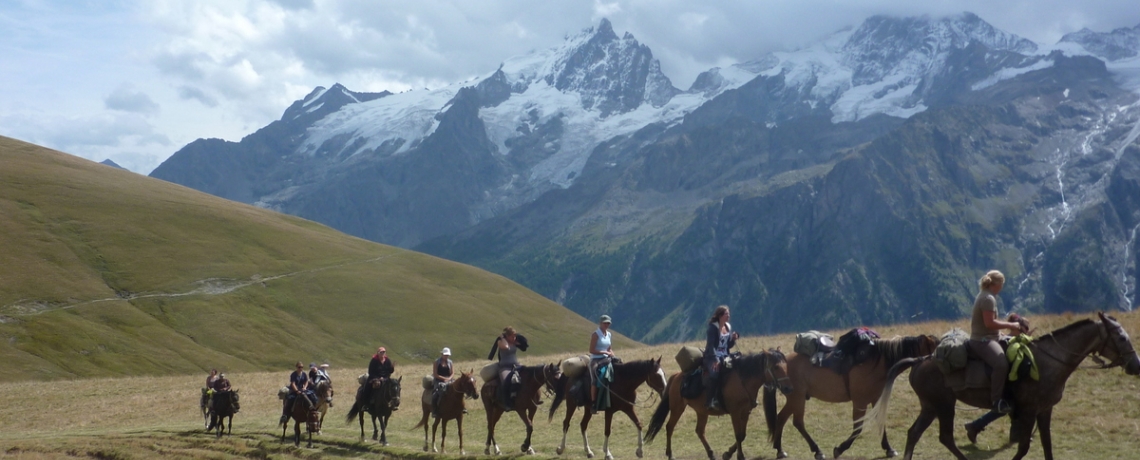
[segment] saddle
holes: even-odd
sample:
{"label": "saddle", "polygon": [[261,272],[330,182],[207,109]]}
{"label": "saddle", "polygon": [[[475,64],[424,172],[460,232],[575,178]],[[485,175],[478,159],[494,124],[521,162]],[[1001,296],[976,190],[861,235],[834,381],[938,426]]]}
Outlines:
{"label": "saddle", "polygon": [[830,369],[840,375],[846,375],[851,368],[865,361],[871,357],[871,348],[880,337],[874,330],[864,327],[860,327],[843,334],[837,342],[833,345],[825,342],[823,338],[830,339],[828,335],[821,338],[818,349],[812,356],[811,363],[816,366]]}
{"label": "saddle", "polygon": [[[973,350],[966,346],[967,352],[967,362],[965,367],[945,373],[945,385],[955,391],[979,388],[990,388],[990,383],[993,376],[993,369],[975,354]],[[1017,369],[1016,376],[1026,376],[1030,374],[1032,363],[1028,360],[1024,360]],[[1003,337],[998,341],[1004,352],[1008,349],[1011,337]],[[1007,378],[1007,382],[1012,382],[1007,375],[1002,377]]]}

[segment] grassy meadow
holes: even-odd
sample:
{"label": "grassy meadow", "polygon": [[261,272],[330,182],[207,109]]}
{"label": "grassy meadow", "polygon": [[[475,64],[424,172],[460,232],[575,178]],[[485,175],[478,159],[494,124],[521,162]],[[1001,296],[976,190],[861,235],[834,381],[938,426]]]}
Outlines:
{"label": "grassy meadow", "polygon": [[489,339],[510,324],[532,339],[539,353],[570,351],[570,339],[592,331],[594,323],[505,278],[473,267],[352,237],[311,221],[223,199],[16,140],[0,137],[0,358],[12,372],[0,373],[0,381],[37,380],[187,374],[214,367],[243,372],[269,371],[298,360],[365,361],[380,344],[390,347],[398,360],[427,362],[447,339],[462,360],[485,356]]}
{"label": "grassy meadow", "polygon": [[[205,373],[180,376],[105,378],[0,384],[0,454],[7,458],[30,459],[89,457],[109,459],[148,458],[377,458],[458,457],[458,442],[453,423],[449,431],[447,455],[423,454],[423,430],[410,430],[420,417],[420,377],[430,371],[427,365],[402,363],[397,356],[397,374],[404,377],[403,405],[393,418],[387,435],[391,446],[384,448],[369,439],[361,443],[358,423],[344,424],[356,376],[365,371],[366,360],[348,363],[334,362],[331,372],[340,392],[312,449],[280,442],[281,429],[273,427],[281,408],[275,392],[287,381],[288,367],[272,372],[228,372],[228,377],[242,393],[242,410],[235,418],[234,435],[217,440],[203,431],[197,403]],[[1135,459],[1140,443],[1140,379],[1126,376],[1120,369],[1103,370],[1081,369],[1069,381],[1065,398],[1054,412],[1054,450],[1058,458]],[[809,400],[806,427],[827,454],[850,433],[850,405],[814,402]],[[978,446],[969,445],[961,425],[983,411],[960,406],[955,423],[956,440],[970,458],[1009,458],[1016,448],[1004,446],[1009,422],[998,421],[979,436]],[[917,402],[903,375],[896,386],[889,417],[889,433],[893,446],[901,452],[905,444],[905,432],[917,414]],[[548,397],[534,431],[534,447],[540,457],[555,457],[564,410],[559,409],[552,424],[544,417],[550,403]],[[486,430],[485,414],[479,401],[468,401],[464,443],[468,456],[482,456]],[[674,434],[674,447],[677,458],[701,460],[705,455],[693,432],[695,417],[687,411]],[[630,420],[621,415],[615,417],[610,449],[617,459],[635,459],[636,435]],[[761,411],[754,410],[745,447],[748,458],[773,458],[775,451],[768,446]],[[616,349],[625,360],[665,357],[662,361],[670,375],[678,369],[673,359],[679,344]],[[524,435],[522,422],[512,415],[501,419],[496,434],[504,455],[516,456]],[[884,336],[939,333],[962,324],[939,322],[875,328]],[[774,347],[791,348],[792,334],[742,338],[737,349],[748,352]],[[711,418],[708,439],[719,454],[731,444],[730,423],[725,417]],[[924,434],[915,456],[924,459],[946,459],[949,453],[936,441],[937,422]],[[784,447],[794,459],[812,458],[806,444],[790,424],[785,428]],[[876,439],[860,438],[843,458],[880,458],[883,454]],[[1092,315],[1036,316],[1032,318],[1039,334]],[[565,458],[586,458],[578,428],[580,410],[571,425]],[[643,386],[640,393],[638,414],[646,426],[659,399]],[[603,456],[603,424],[600,418],[593,421],[588,431],[593,452]],[[1133,335],[1140,332],[1140,313],[1121,313],[1116,315]],[[665,430],[646,450],[646,458],[664,459]],[[521,354],[528,365],[556,361],[568,355]],[[479,370],[486,360],[458,360],[458,368]],[[1034,442],[1028,458],[1042,458],[1039,442]],[[585,334],[575,344],[585,348]],[[366,420],[366,436],[370,438],[371,424]]]}

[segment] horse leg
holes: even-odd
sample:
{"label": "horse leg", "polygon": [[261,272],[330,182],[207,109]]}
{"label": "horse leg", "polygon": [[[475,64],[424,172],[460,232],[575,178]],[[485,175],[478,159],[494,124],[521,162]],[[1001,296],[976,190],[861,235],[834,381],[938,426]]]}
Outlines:
{"label": "horse leg", "polygon": [[716,460],[714,453],[706,439],[705,432],[708,420],[708,414],[703,414],[698,411],[697,416],[697,421],[695,431],[705,450],[709,460]]}
{"label": "horse leg", "polygon": [[379,436],[379,430],[377,422],[377,416],[370,413],[370,417],[374,430],[373,435],[371,439],[374,441],[378,440]]}
{"label": "horse leg", "polygon": [[300,433],[300,421],[296,419],[294,419],[295,442],[295,447],[299,447],[301,434]]}
{"label": "horse leg", "polygon": [[[850,436],[838,446],[833,449],[833,457],[838,458],[844,451],[848,450],[856,439],[862,432],[862,423],[861,419],[866,413],[867,403],[860,404],[853,401],[852,408],[853,429]],[[888,456],[893,456],[888,453]]]}
{"label": "horse leg", "polygon": [[741,412],[737,411],[730,414],[732,422],[735,440],[734,444],[722,455],[722,460],[729,460],[735,452],[737,456],[737,460],[745,460],[743,449],[743,442],[746,437],[746,429],[750,413],[750,411]]}
{"label": "horse leg", "polygon": [[461,411],[456,419],[459,442],[460,456],[464,456],[466,455],[464,447],[463,435],[463,431],[462,427],[463,415]]}
{"label": "horse leg", "polygon": [[1051,422],[1051,415],[1052,409],[1051,407],[1038,414],[1037,419],[1045,460],[1053,460],[1050,428]]}
{"label": "horse leg", "polygon": [[[436,445],[436,436],[437,430],[443,418],[436,418],[432,424],[431,433],[431,452],[438,452]],[[426,453],[428,451],[427,436],[427,424],[425,424],[425,445],[424,449]]]}
{"label": "horse leg", "polygon": [[632,406],[622,410],[626,413],[638,431],[638,447],[636,451],[637,458],[643,458],[643,448],[644,444],[643,433],[643,427],[632,407]]}
{"label": "horse leg", "polygon": [[776,459],[783,459],[788,457],[787,452],[782,449],[782,435],[783,429],[787,421],[793,414],[791,399],[797,396],[795,394],[787,396],[788,401],[778,414],[775,428],[773,433],[770,433],[773,446],[777,452]]}
{"label": "horse leg", "polygon": [[907,432],[907,441],[904,456],[904,460],[911,460],[916,446],[925,431],[936,418],[937,410],[922,403],[921,412]]}
{"label": "horse leg", "polygon": [[[445,419],[442,423],[442,429],[440,441],[440,453],[446,453],[446,438],[447,422]],[[437,420],[443,420],[441,418]]]}
{"label": "horse leg", "polygon": [[360,427],[360,440],[362,443],[365,439],[364,422],[364,411],[360,411],[358,414],[358,419]]}
{"label": "horse leg", "polygon": [[804,401],[799,401],[798,406],[794,408],[793,423],[794,426],[805,440],[814,454],[814,458],[817,460],[824,460],[824,455],[807,431],[804,422]]}
{"label": "horse leg", "polygon": [[380,441],[381,445],[385,446],[389,445],[386,439],[386,427],[390,418],[390,414],[386,415],[382,415],[380,418]]}
{"label": "horse leg", "polygon": [[1037,421],[1036,417],[1032,417],[1027,414],[1020,413],[1016,419],[1019,420],[1024,420],[1024,423],[1016,423],[1011,428],[1014,432],[1011,433],[1011,439],[1017,439],[1019,444],[1017,452],[1012,460],[1021,460],[1028,452],[1032,439],[1032,432]]}
{"label": "horse leg", "polygon": [[491,455],[491,447],[494,446],[494,455],[500,455],[500,450],[494,439],[494,430],[497,423],[503,412],[497,406],[491,405],[492,406],[487,408],[488,426],[487,438],[486,439],[485,455]]}
{"label": "horse leg", "polygon": [[563,422],[563,437],[560,446],[556,449],[556,454],[561,455],[565,452],[566,446],[566,442],[569,426],[574,412],[576,408],[574,405],[567,402],[566,409],[566,413]]}
{"label": "horse leg", "polygon": [[[666,424],[667,443],[666,454],[668,460],[674,460],[671,445],[671,441],[674,430],[685,408],[685,402],[678,396],[674,398],[670,397],[670,408],[669,419]],[[676,399],[677,403],[672,402]]]}
{"label": "horse leg", "polygon": [[526,427],[526,438],[520,448],[521,452],[527,455],[532,455],[535,453],[531,445],[531,441],[533,430],[533,425],[531,421],[527,416],[527,412],[525,408],[516,411]]}
{"label": "horse leg", "polygon": [[589,422],[592,418],[592,410],[586,409],[580,424],[580,429],[584,444],[584,448],[587,456],[587,458],[593,458],[594,454],[588,442],[587,430]]}
{"label": "horse leg", "polygon": [[609,449],[608,444],[610,437],[611,433],[611,429],[612,419],[614,413],[612,409],[606,409],[605,414],[605,427],[604,434],[605,436],[604,441],[603,448],[605,455],[605,460],[613,460],[613,456]]}
{"label": "horse leg", "polygon": [[937,416],[939,424],[939,440],[958,460],[966,460],[967,458],[958,448],[955,443],[954,436],[954,410],[951,406],[950,410],[939,410]]}

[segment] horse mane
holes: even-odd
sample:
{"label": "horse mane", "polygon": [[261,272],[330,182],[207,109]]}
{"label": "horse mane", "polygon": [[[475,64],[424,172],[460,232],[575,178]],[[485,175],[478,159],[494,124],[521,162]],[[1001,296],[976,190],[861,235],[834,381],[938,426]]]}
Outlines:
{"label": "horse mane", "polygon": [[1072,331],[1086,326],[1089,324],[1096,324],[1093,320],[1086,318],[1057,329],[1036,338],[1035,341],[1039,341],[1047,337],[1056,336],[1058,337],[1066,335]]}
{"label": "horse mane", "polygon": [[735,370],[739,371],[742,377],[750,377],[762,374],[767,371],[769,362],[772,361],[778,362],[781,360],[786,360],[782,352],[775,350],[770,350],[757,353],[751,353],[733,361],[733,366]]}
{"label": "horse mane", "polygon": [[896,337],[889,339],[881,339],[876,341],[874,347],[877,351],[875,360],[885,360],[885,367],[888,369],[902,359],[918,357],[922,352],[921,348],[923,341],[928,340],[928,336],[921,335],[919,336],[912,336]]}
{"label": "horse mane", "polygon": [[615,374],[619,379],[623,376],[633,375],[637,376],[644,375],[654,372],[658,366],[656,360],[652,359],[643,360],[624,362],[613,366]]}

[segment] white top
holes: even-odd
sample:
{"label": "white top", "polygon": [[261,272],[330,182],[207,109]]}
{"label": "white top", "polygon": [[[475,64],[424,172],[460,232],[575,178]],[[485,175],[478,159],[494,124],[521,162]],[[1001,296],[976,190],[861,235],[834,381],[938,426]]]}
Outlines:
{"label": "white top", "polygon": [[611,334],[608,330],[603,332],[600,327],[595,332],[598,338],[595,347],[591,352],[591,358],[598,359],[608,357],[608,355],[600,353],[610,349],[611,347]]}

